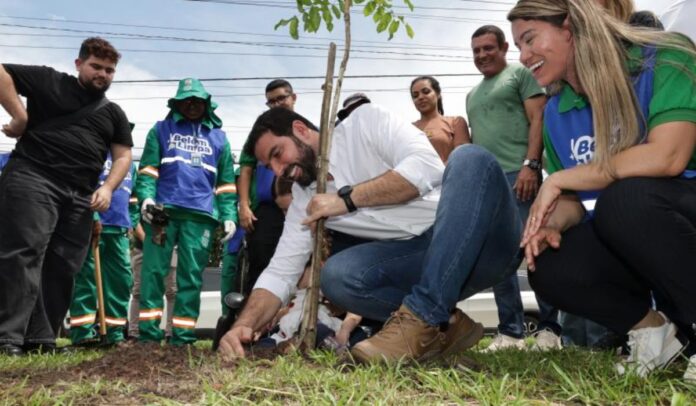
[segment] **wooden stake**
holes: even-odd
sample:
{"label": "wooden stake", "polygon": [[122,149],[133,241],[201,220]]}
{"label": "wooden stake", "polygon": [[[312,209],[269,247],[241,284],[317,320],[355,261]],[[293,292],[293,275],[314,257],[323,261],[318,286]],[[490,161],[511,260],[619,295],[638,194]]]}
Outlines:
{"label": "wooden stake", "polygon": [[[320,278],[320,271],[323,260],[322,250],[325,243],[323,236],[325,219],[319,219],[316,227],[308,291],[304,303],[302,327],[300,333],[300,347],[306,351],[315,348],[319,298]],[[333,86],[333,76],[335,63],[336,45],[332,42],[329,47],[329,52],[327,64],[327,71],[323,88],[324,92],[322,104],[319,146],[319,153],[317,159],[318,170],[317,175],[317,194],[326,192],[326,185],[328,170],[328,156],[330,144],[330,105]]]}
{"label": "wooden stake", "polygon": [[[319,153],[317,160],[318,171],[317,176],[317,194],[326,192],[326,187],[331,139],[335,124],[340,98],[342,84],[348,60],[351,40],[350,27],[350,14],[351,0],[344,0],[345,41],[343,57],[340,66],[336,89],[331,104],[336,48],[334,42],[330,43],[326,77],[323,88],[324,92],[322,104],[320,130]],[[316,340],[320,285],[320,275],[321,267],[325,260],[324,255],[324,248],[326,244],[324,237],[325,219],[321,219],[317,222],[310,274],[310,285],[305,300],[303,311],[303,319],[300,334],[300,347],[307,351],[315,348]]]}

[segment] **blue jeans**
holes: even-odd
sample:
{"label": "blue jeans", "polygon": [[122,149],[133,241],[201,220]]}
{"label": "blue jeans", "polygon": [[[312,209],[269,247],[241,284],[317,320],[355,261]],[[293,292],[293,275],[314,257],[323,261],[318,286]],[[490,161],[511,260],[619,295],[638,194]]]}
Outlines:
{"label": "blue jeans", "polygon": [[[515,273],[493,287],[494,296],[498,312],[499,320],[498,333],[521,339],[524,335],[524,311],[520,293],[520,289],[517,274]],[[561,329],[558,323],[558,310],[543,302],[538,296],[536,297],[539,307],[540,314],[539,321],[539,331],[547,328],[552,330],[555,334],[560,334]],[[533,199],[526,201],[519,200],[514,194],[513,187],[520,171],[513,171],[505,174],[519,214],[521,224],[525,223],[529,213]]]}
{"label": "blue jeans", "polygon": [[344,309],[370,319],[385,320],[403,304],[431,326],[446,323],[457,302],[497,283],[516,270],[521,260],[519,246],[521,231],[521,222],[506,178],[494,157],[482,147],[464,144],[451,153],[443,178],[442,191],[433,226],[421,235],[407,240],[374,241],[356,244],[337,253],[328,259],[322,271],[321,287],[324,294],[331,302]]}

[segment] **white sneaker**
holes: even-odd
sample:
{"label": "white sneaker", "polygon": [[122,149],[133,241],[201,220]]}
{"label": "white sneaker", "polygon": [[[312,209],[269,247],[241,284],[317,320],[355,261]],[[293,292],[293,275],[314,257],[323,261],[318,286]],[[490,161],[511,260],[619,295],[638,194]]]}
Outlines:
{"label": "white sneaker", "polygon": [[534,334],[535,342],[532,347],[532,350],[542,351],[557,350],[562,349],[561,337],[557,335],[551,330],[547,329],[542,329],[544,330],[539,331]]}
{"label": "white sneaker", "polygon": [[482,350],[481,352],[493,352],[504,349],[513,348],[520,350],[527,349],[523,338],[515,338],[507,335],[501,334],[497,334],[489,346]]}
{"label": "white sneaker", "polygon": [[687,346],[680,342],[676,335],[677,331],[676,325],[672,324],[663,313],[662,315],[666,322],[662,326],[656,327],[649,327],[628,331],[628,344],[630,348],[630,354],[627,359],[623,362],[616,364],[616,368],[619,374],[623,374],[627,372],[632,372],[641,377],[646,377],[652,370],[663,368],[670,364],[683,350]]}
{"label": "white sneaker", "polygon": [[692,355],[689,359],[688,365],[683,377],[684,380],[690,383],[696,383],[696,355]]}

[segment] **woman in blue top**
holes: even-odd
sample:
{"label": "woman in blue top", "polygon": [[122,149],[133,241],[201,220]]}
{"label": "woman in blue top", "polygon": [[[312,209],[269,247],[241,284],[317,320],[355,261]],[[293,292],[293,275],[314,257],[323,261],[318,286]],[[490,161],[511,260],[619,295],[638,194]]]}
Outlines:
{"label": "woman in blue top", "polygon": [[[628,363],[618,365],[620,373],[630,364],[631,370],[641,375],[668,364],[685,347],[677,336],[677,325],[691,326],[696,320],[696,80],[696,53],[693,43],[679,35],[630,27],[607,14],[595,2],[576,0],[520,0],[509,14],[515,42],[521,52],[520,59],[552,96],[544,113],[544,140],[549,174],[530,211],[522,242],[532,274],[530,280],[535,290],[549,303],[561,309],[603,324],[621,335],[628,332],[631,351]],[[662,299],[659,311],[652,310],[652,292]]]}

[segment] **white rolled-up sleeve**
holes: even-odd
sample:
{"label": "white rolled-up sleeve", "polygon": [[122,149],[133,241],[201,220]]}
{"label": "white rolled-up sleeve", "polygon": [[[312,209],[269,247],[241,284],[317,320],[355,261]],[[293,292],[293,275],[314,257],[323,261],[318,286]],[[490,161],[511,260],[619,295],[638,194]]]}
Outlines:
{"label": "white rolled-up sleeve", "polygon": [[269,291],[276,296],[286,305],[296,290],[296,285],[301,277],[312,251],[312,236],[309,228],[300,224],[306,216],[306,207],[313,191],[303,189],[295,183],[293,187],[293,201],[288,210],[285,221],[283,231],[273,257],[258,279],[253,289],[261,288]]}

